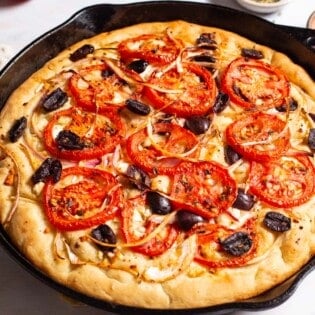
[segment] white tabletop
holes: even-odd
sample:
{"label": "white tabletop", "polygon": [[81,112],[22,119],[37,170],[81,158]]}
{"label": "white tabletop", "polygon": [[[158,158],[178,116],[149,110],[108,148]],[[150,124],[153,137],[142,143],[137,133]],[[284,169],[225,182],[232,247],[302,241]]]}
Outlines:
{"label": "white tabletop", "polygon": [[[106,315],[113,314],[69,300],[28,273],[18,264],[0,247],[0,314],[5,315],[51,315],[55,314],[62,315]],[[0,56],[3,47],[8,57],[18,52],[33,40],[66,20],[76,12],[84,7],[95,4],[104,3],[120,4],[124,3],[137,2],[120,0],[115,1],[95,0],[8,0],[0,0]],[[295,292],[286,302],[275,308],[269,310],[256,312],[253,314],[262,315],[294,315],[298,314],[309,315],[315,315],[315,271],[307,276]],[[279,12],[260,16],[270,21],[278,24],[305,27],[308,17],[315,8],[315,0],[295,0]],[[243,10],[234,0],[210,0],[206,1],[195,1],[193,2],[211,3],[231,7],[239,10]],[[250,315],[252,312],[241,311],[233,313],[233,315]]]}

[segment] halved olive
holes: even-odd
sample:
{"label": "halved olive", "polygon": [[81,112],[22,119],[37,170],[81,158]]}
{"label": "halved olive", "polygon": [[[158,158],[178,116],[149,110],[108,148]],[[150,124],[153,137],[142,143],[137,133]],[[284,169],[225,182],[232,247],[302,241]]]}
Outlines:
{"label": "halved olive", "polygon": [[166,197],[162,195],[157,192],[153,191],[149,191],[146,196],[146,200],[151,209],[153,213],[157,214],[161,214],[164,215],[169,213],[173,210],[172,207],[171,201]]}
{"label": "halved olive", "polygon": [[15,121],[10,129],[8,133],[9,140],[12,142],[16,142],[23,134],[27,126],[27,120],[24,116],[16,120]]}
{"label": "halved olive", "polygon": [[46,96],[43,100],[42,102],[42,106],[45,110],[47,112],[53,111],[61,107],[65,104],[68,99],[68,95],[60,88],[57,88]]}
{"label": "halved olive", "polygon": [[244,232],[236,232],[229,236],[223,240],[220,240],[220,243],[224,251],[225,251],[229,254],[235,256],[240,256],[244,254],[249,251],[252,246],[253,241],[252,240],[248,233]]}
{"label": "halved olive", "polygon": [[[100,225],[91,231],[91,236],[96,240],[100,242],[111,244],[116,244],[117,240],[117,238],[115,234],[110,226],[106,224],[101,224],[103,225]],[[113,251],[114,249],[114,247],[107,246],[105,245],[97,244],[99,248],[105,251]]]}
{"label": "halved olive", "polygon": [[193,116],[191,117],[186,119],[184,125],[184,127],[192,132],[197,135],[204,134],[209,128],[211,124],[211,120],[207,117],[203,116]]}
{"label": "halved olive", "polygon": [[183,210],[179,210],[176,215],[176,221],[179,228],[185,231],[187,231],[191,229],[195,224],[199,223],[204,222],[204,218],[200,216],[189,211]]}
{"label": "halved olive", "polygon": [[264,225],[270,229],[277,232],[283,232],[288,231],[291,227],[291,219],[281,213],[273,211],[271,211],[267,213],[266,214],[263,221]]}
{"label": "halved olive", "polygon": [[144,116],[148,115],[151,111],[150,107],[147,105],[139,101],[133,99],[130,99],[126,100],[126,107],[132,112],[139,115]]}
{"label": "halved olive", "polygon": [[255,203],[255,198],[253,195],[246,193],[244,189],[240,188],[239,187],[237,197],[235,201],[232,206],[235,208],[242,210],[250,210],[253,206]]}
{"label": "halved olive", "polygon": [[225,161],[230,165],[234,164],[235,163],[239,160],[240,160],[242,156],[231,147],[232,146],[227,145],[224,152],[225,154]]}
{"label": "halved olive", "polygon": [[150,64],[146,61],[141,59],[137,59],[128,64],[128,68],[138,73],[140,73],[144,72],[147,67]]}

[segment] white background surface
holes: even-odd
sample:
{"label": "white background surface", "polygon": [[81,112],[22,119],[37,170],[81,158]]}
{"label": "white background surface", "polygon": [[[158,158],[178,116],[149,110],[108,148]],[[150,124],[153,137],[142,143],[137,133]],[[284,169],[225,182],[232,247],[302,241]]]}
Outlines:
{"label": "white background surface", "polygon": [[[7,315],[73,315],[107,315],[111,314],[92,307],[71,301],[36,279],[18,265],[4,250],[0,247],[0,315]],[[84,7],[95,4],[104,3],[122,4],[137,1],[71,0],[10,0],[0,0],[0,52],[3,44],[11,55],[16,53],[33,40],[49,30],[62,23],[76,12]],[[281,305],[273,309],[254,313],[242,311],[237,312],[232,315],[294,315],[298,314],[309,315],[315,315],[315,271],[307,276],[291,298]],[[308,17],[315,8],[315,0],[295,0],[281,11],[273,14],[260,16],[270,21],[279,24],[305,27]],[[193,1],[195,2],[212,3],[231,7],[240,10],[244,10],[232,0]]]}

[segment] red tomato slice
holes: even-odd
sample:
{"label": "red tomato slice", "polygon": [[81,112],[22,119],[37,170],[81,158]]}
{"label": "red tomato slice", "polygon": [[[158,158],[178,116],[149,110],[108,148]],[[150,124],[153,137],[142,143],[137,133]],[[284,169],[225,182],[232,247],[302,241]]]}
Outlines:
{"label": "red tomato slice", "polygon": [[162,92],[148,86],[144,86],[144,95],[151,101],[152,106],[167,113],[176,115],[182,117],[189,117],[195,115],[205,115],[211,110],[214,103],[217,92],[216,84],[210,72],[206,69],[194,63],[183,63],[183,71],[179,72],[174,68],[160,75],[156,74],[151,77],[148,82],[161,90],[166,90]]}
{"label": "red tomato slice", "polygon": [[125,101],[133,95],[133,89],[123,80],[116,75],[107,64],[102,64],[98,65],[94,65],[83,69],[78,73],[74,73],[69,80],[69,88],[76,101],[76,105],[88,111],[107,112],[108,110],[117,109],[125,105]]}
{"label": "red tomato slice", "polygon": [[[146,204],[144,195],[140,195],[127,201],[121,213],[122,215],[122,232],[125,238],[128,243],[140,241],[142,239],[157,228],[159,224],[152,221],[146,220],[142,226],[145,230],[142,236],[137,236],[135,232],[139,226],[134,226],[133,219],[135,211],[141,208],[145,208]],[[132,247],[132,250],[150,256],[156,256],[162,254],[173,245],[179,233],[177,229],[172,225],[167,225],[160,235],[159,234],[151,239],[147,242],[142,245],[138,246]]]}
{"label": "red tomato slice", "polygon": [[314,193],[315,177],[314,167],[308,156],[302,155],[296,155],[294,156],[285,156],[281,157],[277,160],[264,163],[252,162],[249,175],[250,191],[258,197],[262,201],[272,206],[279,207],[283,207],[287,208],[301,205],[310,199]]}
{"label": "red tomato slice", "polygon": [[208,161],[201,161],[199,162],[184,162],[182,163],[173,177],[171,192],[171,199],[174,201],[178,208],[187,209],[203,217],[208,219],[217,217],[221,213],[227,210],[232,205],[236,198],[237,194],[237,190],[235,181],[229,174],[227,170],[217,163]]}
{"label": "red tomato slice", "polygon": [[[168,156],[163,155],[157,148],[152,145],[147,146],[148,138],[147,128],[143,129],[135,133],[128,138],[126,143],[127,153],[133,163],[147,172],[154,173],[166,174],[175,172],[175,168],[182,160],[176,157],[172,157],[172,153],[176,156],[191,151],[198,143],[198,139],[192,132],[178,125],[170,123],[158,123],[153,125],[153,129],[154,135],[158,135],[158,145],[170,155]],[[189,156],[193,156],[193,151]]]}
{"label": "red tomato slice", "polygon": [[[125,127],[119,116],[113,112],[109,112],[106,114],[96,114],[88,112],[83,112],[73,108],[60,111],[55,114],[48,123],[44,130],[44,143],[47,150],[54,156],[58,158],[71,160],[75,161],[92,159],[100,157],[106,153],[113,151],[117,144],[121,142],[125,134]],[[57,125],[63,125],[60,123],[66,119],[69,120],[67,124],[63,126],[63,130],[69,131],[77,135],[80,139],[81,147],[71,149],[60,147],[56,141],[57,137],[54,137],[54,130]]]}
{"label": "red tomato slice", "polygon": [[117,182],[114,176],[107,172],[96,169],[76,167],[63,169],[59,182],[55,184],[51,181],[46,182],[43,192],[43,199],[45,212],[50,223],[59,230],[66,231],[73,231],[87,228],[101,224],[115,217],[120,206],[121,192]]}
{"label": "red tomato slice", "polygon": [[265,161],[278,158],[288,150],[289,146],[290,133],[289,128],[285,129],[287,124],[274,115],[265,114],[260,112],[256,112],[251,114],[247,114],[245,117],[235,121],[226,128],[226,139],[229,145],[246,159],[260,161]]}
{"label": "red tomato slice", "polygon": [[152,64],[159,66],[166,65],[170,63],[175,60],[181,50],[182,46],[181,42],[178,40],[175,41],[168,36],[164,34],[146,34],[122,41],[118,46],[118,51],[120,55],[123,60],[142,59],[147,61]]}
{"label": "red tomato slice", "polygon": [[245,58],[241,57],[231,62],[230,64],[223,73],[221,83],[222,91],[226,93],[230,96],[230,100],[237,105],[247,109],[257,108],[258,109],[263,110],[281,105],[286,103],[290,88],[288,80],[280,70],[260,60]]}
{"label": "red tomato slice", "polygon": [[[258,245],[258,239],[253,227],[253,220],[248,221],[244,227],[236,231],[217,224],[206,223],[197,225],[193,230],[192,233],[196,233],[198,238],[198,251],[195,257],[195,261],[210,268],[222,268],[226,267],[231,268],[242,266],[255,257]],[[248,234],[252,241],[252,245],[248,251],[239,256],[233,256],[223,252],[220,246],[220,241],[230,236],[235,233],[240,231]]]}

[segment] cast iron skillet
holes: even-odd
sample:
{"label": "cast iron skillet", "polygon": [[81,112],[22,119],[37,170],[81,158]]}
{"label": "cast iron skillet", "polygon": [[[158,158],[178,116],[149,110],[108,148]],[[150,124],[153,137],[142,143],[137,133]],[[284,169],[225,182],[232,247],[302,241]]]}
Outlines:
{"label": "cast iron skillet", "polygon": [[[286,54],[308,71],[315,80],[315,56],[312,45],[315,38],[315,31],[299,28],[275,25],[257,17],[246,13],[215,5],[197,3],[170,1],[160,1],[122,5],[96,5],[82,9],[61,25],[43,35],[30,44],[10,61],[0,73],[0,111],[10,94],[27,78],[47,61],[64,49],[74,43],[99,33],[142,22],[165,21],[180,19],[195,23],[218,27],[235,32],[257,42],[271,47]],[[15,248],[6,232],[0,226],[0,243],[27,271],[61,293],[76,300],[95,307],[118,314],[164,314],[181,315],[222,314],[238,310],[262,310],[271,308],[281,304],[291,296],[305,276],[315,268],[315,257],[311,260],[294,276],[275,288],[255,298],[238,302],[223,304],[215,306],[190,310],[147,310],[119,305],[115,305],[81,294],[55,282],[40,271]]]}

